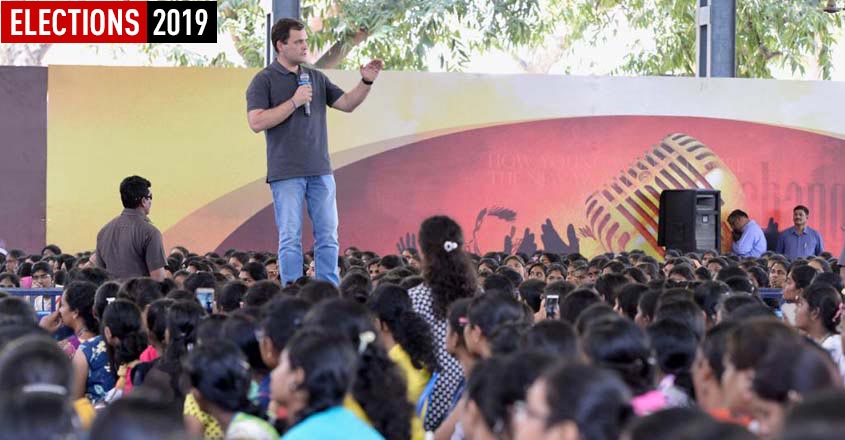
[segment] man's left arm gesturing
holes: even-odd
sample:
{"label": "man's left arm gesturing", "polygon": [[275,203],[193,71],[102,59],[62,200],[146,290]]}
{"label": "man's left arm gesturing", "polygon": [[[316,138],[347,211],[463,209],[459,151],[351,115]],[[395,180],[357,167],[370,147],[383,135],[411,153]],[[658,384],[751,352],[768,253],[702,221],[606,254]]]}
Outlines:
{"label": "man's left arm gesturing", "polygon": [[360,71],[362,79],[353,89],[343,95],[330,105],[331,107],[344,112],[351,112],[357,108],[364,100],[369,92],[373,83],[383,68],[383,61],[376,59],[361,67]]}

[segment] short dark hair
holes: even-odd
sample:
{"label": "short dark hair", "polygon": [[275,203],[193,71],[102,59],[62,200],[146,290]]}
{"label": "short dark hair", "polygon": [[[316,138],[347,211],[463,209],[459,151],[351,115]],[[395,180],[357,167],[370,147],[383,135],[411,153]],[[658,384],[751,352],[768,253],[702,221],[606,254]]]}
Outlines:
{"label": "short dark hair", "polygon": [[151,393],[138,392],[117,400],[103,411],[103,415],[95,420],[91,430],[90,439],[95,440],[119,438],[132,440],[146,438],[180,438],[185,435],[184,425],[175,403],[161,400]]}
{"label": "short dark hair", "polygon": [[106,270],[98,267],[92,267],[79,270],[72,270],[69,272],[66,284],[75,281],[86,281],[91,282],[99,286],[110,280],[111,276]]}
{"label": "short dark hair", "polygon": [[523,309],[520,304],[513,296],[510,292],[486,292],[485,294],[475,297],[470,304],[467,315],[470,325],[479,327],[483,335],[489,338],[492,335],[495,328],[509,322],[522,322],[525,316]]}
{"label": "short dark hair", "polygon": [[521,299],[532,308],[534,313],[539,312],[543,294],[546,284],[544,281],[532,279],[525,281],[517,288]]}
{"label": "short dark hair", "polygon": [[297,296],[302,299],[311,304],[316,304],[325,300],[335,299],[340,297],[340,293],[336,286],[329,282],[321,280],[312,280],[303,286]]}
{"label": "short dark hair", "polygon": [[789,275],[795,283],[796,287],[800,289],[806,288],[811,284],[813,279],[817,273],[813,268],[807,265],[797,265],[799,266],[792,267]]}
{"label": "short dark hair", "polygon": [[522,337],[520,343],[522,349],[545,352],[567,360],[572,360],[579,359],[580,355],[579,341],[575,329],[569,324],[559,320],[544,320],[531,327]]}
{"label": "short dark hair", "polygon": [[612,260],[602,266],[602,270],[609,269],[613,273],[621,274],[625,270],[626,266],[621,262],[616,260]]}
{"label": "short dark hair", "polygon": [[17,260],[22,259],[27,256],[26,252],[20,249],[10,249],[7,253],[7,258],[13,258]]}
{"label": "short dark hair", "polygon": [[243,265],[249,263],[249,254],[245,252],[239,251],[237,251],[232,253],[229,257],[229,259],[233,258],[237,260]]}
{"label": "short dark hair", "polygon": [[661,295],[661,291],[656,289],[651,289],[641,294],[638,303],[638,307],[642,314],[651,321],[653,321],[655,312],[657,308],[657,304]]}
{"label": "short dark hair", "polygon": [[308,311],[311,304],[301,298],[288,297],[274,299],[264,306],[264,316],[260,324],[266,335],[270,340],[275,348],[280,352],[286,347],[289,341],[302,325],[304,318]]}
{"label": "short dark hair", "polygon": [[214,277],[210,272],[203,272],[201,271],[190,274],[184,281],[184,289],[195,294],[198,288],[216,288],[216,283]]}
{"label": "short dark hair", "polygon": [[713,371],[716,379],[720,382],[724,372],[723,358],[726,350],[727,340],[730,333],[740,324],[734,321],[724,321],[715,325],[708,330],[704,339],[700,342],[699,346],[703,355],[710,367]]}
{"label": "short dark hair", "polygon": [[151,182],[148,180],[136,175],[124,178],[120,185],[120,193],[123,206],[128,209],[134,209],[140,206],[143,198],[147,196],[151,187]]}
{"label": "short dark hair", "polygon": [[238,280],[227,283],[215,290],[217,306],[219,311],[226,313],[239,309],[244,296],[248,288],[246,284],[241,281]]}
{"label": "short dark hair", "polygon": [[719,271],[716,277],[717,281],[727,282],[728,279],[736,277],[743,277],[748,278],[747,274],[740,266],[734,265],[723,267]]}
{"label": "short dark hair", "polygon": [[245,306],[262,306],[270,301],[274,296],[281,294],[281,288],[275,281],[265,280],[258,281],[248,288],[244,294],[242,300]]}
{"label": "short dark hair", "polygon": [[503,265],[498,267],[495,273],[500,274],[504,276],[509,279],[511,283],[514,287],[518,286],[524,281],[522,276],[514,269],[508,266]]}
{"label": "short dark hair", "polygon": [[591,305],[602,301],[598,294],[593,290],[581,288],[573,291],[568,294],[563,298],[559,299],[560,307],[560,319],[565,322],[574,325],[580,313]]}
{"label": "short dark hair", "polygon": [[287,44],[290,34],[291,29],[296,30],[302,30],[305,28],[305,24],[299,20],[291,18],[282,18],[275,23],[271,31],[271,40],[275,51],[278,53],[277,44],[280,40],[283,44]]}
{"label": "short dark hair", "polygon": [[372,290],[372,283],[367,273],[357,269],[346,274],[341,281],[339,288],[342,297],[364,303],[367,301]]}
{"label": "short dark hair", "polygon": [[631,283],[633,284],[628,284],[621,288],[616,298],[616,301],[623,312],[625,316],[633,320],[636,316],[640,298],[649,289],[647,285],[638,283]]}
{"label": "short dark hair", "polygon": [[[488,276],[484,279],[482,287],[484,291],[497,290],[501,290],[511,292],[513,292],[514,288],[514,284],[506,275],[502,274],[495,273]],[[511,271],[515,272],[512,268]]]}
{"label": "short dark hair", "polygon": [[806,206],[802,205],[798,205],[793,208],[793,212],[798,211],[802,211],[806,214],[805,215],[809,216],[809,210]]}
{"label": "short dark hair", "polygon": [[62,253],[61,249],[56,245],[54,244],[49,244],[42,249],[41,253],[43,256],[43,254],[46,250],[50,250],[54,255],[61,255]]}
{"label": "short dark hair", "polygon": [[0,281],[3,281],[5,279],[9,279],[12,284],[17,288],[21,287],[20,286],[20,280],[18,276],[16,274],[8,272],[2,272],[4,273],[0,273]]}
{"label": "short dark hair", "polygon": [[266,269],[263,264],[256,262],[250,262],[243,265],[240,271],[248,273],[251,278],[255,281],[267,280],[267,273]]}
{"label": "short dark hair", "polygon": [[47,262],[43,261],[38,261],[40,262],[35,263],[32,268],[32,272],[33,274],[38,271],[42,271],[51,276],[53,276],[53,271],[51,266]]}
{"label": "short dark hair", "polygon": [[128,298],[143,310],[146,306],[154,301],[163,297],[164,295],[162,291],[160,283],[148,277],[136,277],[128,280],[122,285],[117,295],[118,298]]}
{"label": "short dark hair", "polygon": [[3,393],[0,397],[0,423],[2,423],[4,437],[9,438],[72,438],[76,431],[73,425],[73,411],[65,396],[55,392],[35,391],[24,393]]}
{"label": "short dark hair", "polygon": [[730,213],[728,217],[728,221],[734,220],[740,218],[749,218],[748,214],[742,210],[736,209]]}
{"label": "short dark hair", "polygon": [[841,410],[845,397],[845,393],[837,389],[825,391],[811,394],[799,404],[790,410],[786,418],[785,427],[781,438],[785,440],[793,440],[826,439],[839,434],[845,426],[845,417]]}
{"label": "short dark hair", "polygon": [[26,254],[23,250],[17,249],[12,249],[8,251],[7,255],[7,259],[12,259],[19,260],[26,256]]}
{"label": "short dark hair", "polygon": [[664,304],[660,304],[654,312],[654,320],[659,321],[662,319],[672,319],[685,325],[694,332],[697,339],[703,338],[707,326],[701,309],[694,301],[674,301]]}
{"label": "short dark hair", "polygon": [[576,424],[581,437],[587,439],[605,439],[618,438],[624,425],[635,416],[630,404],[631,392],[618,375],[605,369],[574,363],[567,364],[563,363],[546,372],[543,376],[546,386],[544,399],[551,410],[546,422],[547,428],[568,420]]}
{"label": "short dark hair", "polygon": [[617,295],[622,288],[629,283],[628,279],[618,273],[609,273],[598,277],[595,283],[595,288],[596,290],[607,304],[613,304]]}
{"label": "short dark hair", "polygon": [[13,296],[0,299],[0,317],[20,322],[37,323],[38,319],[35,311],[31,305],[26,300],[21,297],[16,297]]}
{"label": "short dark hair", "polygon": [[399,255],[386,255],[379,260],[378,264],[384,267],[389,270],[405,266],[404,260]]}
{"label": "short dark hair", "polygon": [[754,286],[752,282],[746,277],[731,277],[724,281],[730,288],[731,292],[736,293],[744,292],[751,294],[756,294],[757,290]]}

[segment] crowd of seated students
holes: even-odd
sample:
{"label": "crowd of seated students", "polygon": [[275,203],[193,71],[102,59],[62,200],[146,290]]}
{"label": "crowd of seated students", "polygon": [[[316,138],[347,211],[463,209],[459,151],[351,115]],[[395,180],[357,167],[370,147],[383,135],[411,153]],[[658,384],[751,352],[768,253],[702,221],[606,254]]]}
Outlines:
{"label": "crowd of seated students", "polygon": [[[90,253],[68,255],[52,244],[35,256],[16,249],[0,256],[0,429],[7,438],[374,439],[564,439],[568,440],[651,439],[831,439],[845,432],[843,289],[838,262],[829,254],[791,261],[771,252],[754,259],[710,252],[681,254],[670,249],[660,259],[637,250],[591,257],[539,251],[533,255],[469,254],[459,225],[446,216],[426,218],[419,230],[419,248],[386,255],[350,247],[338,260],[339,286],[314,278],[313,254],[306,254],[301,278],[289,286],[280,286],[278,259],[270,253],[236,251],[198,255],[178,246],[170,250],[163,283],[147,278],[117,279],[90,264]],[[61,296],[34,296],[2,289],[59,288]]]}

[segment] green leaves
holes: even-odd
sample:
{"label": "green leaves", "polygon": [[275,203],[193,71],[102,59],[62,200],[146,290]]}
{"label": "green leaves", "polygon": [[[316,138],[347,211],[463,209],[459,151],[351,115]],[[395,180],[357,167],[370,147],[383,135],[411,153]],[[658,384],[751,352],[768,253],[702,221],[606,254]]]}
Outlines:
{"label": "green leaves", "polygon": [[[441,68],[452,71],[461,70],[469,63],[471,54],[496,49],[507,50],[526,71],[545,72],[579,46],[599,48],[610,40],[624,38],[631,49],[612,74],[694,76],[696,64],[696,0],[302,0],[301,9],[304,21],[309,25],[309,43],[312,53],[324,54],[316,63],[319,67],[353,69],[372,58],[382,58],[390,70],[426,70],[431,60],[439,60]],[[737,76],[769,78],[775,68],[803,74],[810,65],[818,65],[822,78],[829,79],[833,68],[830,48],[835,44],[837,31],[842,28],[845,13],[827,14],[816,0],[737,0]],[[263,66],[264,15],[257,0],[218,0],[218,31],[230,34],[247,66]],[[214,57],[201,57],[185,49],[148,45],[150,57],[164,54],[175,63],[182,65],[232,65],[221,53]]]}
{"label": "green leaves", "polygon": [[467,64],[470,51],[506,47],[537,42],[546,28],[542,26],[537,0],[304,0],[302,9],[305,21],[323,23],[319,29],[312,29],[310,38],[311,50],[319,53],[339,41],[348,41],[355,32],[365,28],[367,38],[355,44],[342,60],[320,59],[317,66],[348,68],[356,67],[371,57],[383,58],[389,70],[426,70],[428,55],[435,49],[446,50],[440,56],[442,66],[449,70],[458,70]]}
{"label": "green leaves", "polygon": [[[265,20],[264,13],[258,0],[217,0],[217,34],[228,34],[247,67],[262,67],[264,63],[264,26]],[[173,44],[143,44],[142,49],[147,55],[150,61],[160,57],[164,58],[174,65],[184,66],[232,67],[236,64],[229,60],[224,52],[220,52],[213,56],[202,55],[192,51],[189,46]]]}
{"label": "green leaves", "polygon": [[[787,68],[794,73],[804,73],[809,62],[818,62],[823,79],[829,79],[832,65],[829,49],[835,42],[835,32],[842,27],[842,16],[825,13],[817,1],[737,0],[737,76],[746,77],[771,78],[773,68]],[[617,73],[645,75],[695,75],[696,29],[695,16],[696,0],[633,0],[622,6],[620,2],[600,1],[597,8],[595,0],[577,0],[579,16],[566,15],[584,29],[599,29],[607,25],[615,15],[621,13],[631,28],[654,31],[654,39],[628,55],[624,63],[617,69]]]}

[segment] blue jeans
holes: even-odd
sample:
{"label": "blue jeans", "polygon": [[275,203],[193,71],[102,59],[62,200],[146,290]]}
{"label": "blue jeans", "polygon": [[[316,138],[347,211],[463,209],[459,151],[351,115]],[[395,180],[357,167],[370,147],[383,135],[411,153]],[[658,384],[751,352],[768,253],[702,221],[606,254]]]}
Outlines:
{"label": "blue jeans", "polygon": [[307,203],[308,214],[312,222],[315,245],[315,260],[316,278],[339,285],[338,266],[338,215],[336,201],[336,189],[334,177],[330,175],[300,177],[271,182],[270,185],[274,202],[275,220],[279,235],[278,259],[280,268],[280,275],[283,286],[292,283],[303,275],[303,258],[301,238],[303,202]]}

